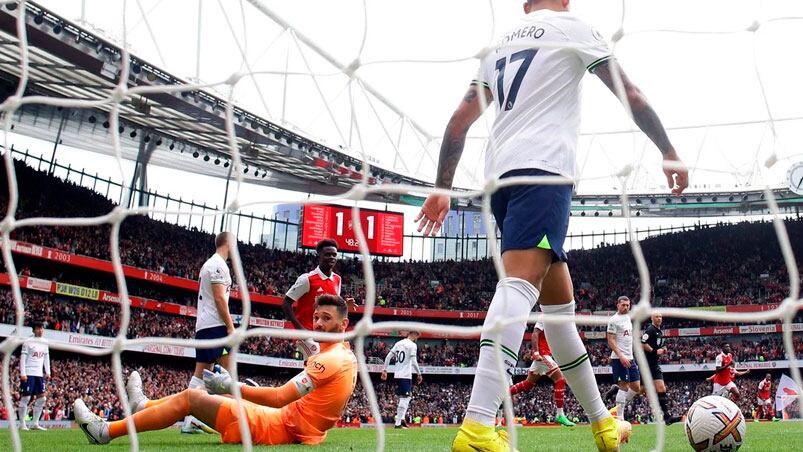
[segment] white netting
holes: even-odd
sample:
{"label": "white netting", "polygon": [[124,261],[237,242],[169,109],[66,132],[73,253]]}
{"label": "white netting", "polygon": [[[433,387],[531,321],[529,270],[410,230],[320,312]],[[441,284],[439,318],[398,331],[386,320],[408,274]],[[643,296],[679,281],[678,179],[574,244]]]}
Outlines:
{"label": "white netting", "polygon": [[[110,247],[122,310],[120,328],[111,348],[101,349],[57,343],[50,344],[55,349],[94,356],[111,355],[114,378],[124,412],[128,417],[132,411],[126,396],[121,365],[121,353],[126,346],[153,343],[193,347],[200,343],[193,340],[162,338],[127,339],[126,335],[131,315],[130,304],[119,252],[119,233],[121,222],[129,216],[150,213],[176,214],[180,212],[141,208],[117,208],[103,216],[92,218],[31,218],[20,220],[15,219],[19,197],[11,151],[3,153],[9,181],[9,204],[7,213],[0,226],[3,242],[3,257],[10,279],[16,311],[16,333],[2,342],[0,349],[4,354],[2,380],[3,402],[6,407],[12,407],[9,374],[10,357],[22,342],[24,311],[19,282],[10,247],[10,232],[21,227],[39,225],[81,226],[111,224]],[[39,96],[24,96],[28,82],[29,48],[26,32],[26,6],[18,3],[13,13],[17,19],[21,76],[17,91],[0,106],[4,116],[4,149],[10,149],[8,141],[14,112],[25,105],[38,104],[76,108],[108,107],[113,150],[123,177],[121,143],[117,133],[121,103],[132,96],[158,92],[181,92],[215,88],[226,91],[229,101],[226,106],[226,130],[237,190],[225,212],[235,212],[242,208],[240,193],[244,179],[239,140],[235,135],[233,101],[236,88],[244,79],[255,75],[247,63],[245,44],[238,41],[236,51],[243,55],[242,70],[216,84],[188,84],[172,86],[128,86],[130,63],[126,42],[127,18],[122,14],[122,39],[119,82],[103,101],[89,101]],[[505,277],[490,218],[490,195],[500,187],[513,184],[552,184],[567,183],[564,178],[530,177],[487,181],[481,190],[473,192],[430,190],[404,185],[369,185],[371,166],[362,144],[362,181],[342,196],[310,199],[305,202],[353,201],[352,218],[360,246],[365,277],[366,303],[363,318],[345,338],[354,341],[362,381],[377,425],[382,420],[363,350],[365,338],[377,330],[414,329],[425,332],[479,334],[484,328],[401,321],[373,323],[372,316],[376,298],[376,290],[371,261],[359,218],[359,204],[371,193],[441,193],[460,198],[482,196],[483,217],[491,236],[488,241],[498,277]],[[630,242],[639,273],[641,299],[632,311],[635,330],[655,311],[670,317],[722,322],[770,321],[780,319],[784,325],[783,339],[793,378],[801,386],[801,375],[796,363],[792,340],[791,321],[803,304],[799,297],[799,273],[773,192],[768,186],[765,195],[774,216],[774,224],[789,276],[790,292],[788,297],[776,310],[759,313],[739,314],[680,309],[653,309],[650,304],[650,283],[649,272],[638,240],[631,233]],[[259,336],[293,339],[312,337],[317,340],[331,339],[337,335],[289,330],[258,328],[248,330],[251,307],[248,292],[242,291],[243,318],[240,327],[228,338],[203,342],[205,346],[229,345],[235,350],[247,338]],[[607,174],[607,178],[619,181],[624,216],[631,231],[628,197],[628,182],[638,167],[620,165]],[[354,111],[355,91],[365,92],[366,86],[357,76],[367,31],[352,64],[337,68],[349,76],[348,101]],[[661,413],[644,352],[636,346],[636,358],[642,371],[654,418],[661,419]],[[231,258],[236,280],[240,287],[247,287],[241,260],[235,246]],[[506,324],[537,320],[535,315],[525,318],[505,319],[487,327],[486,332],[499,335]],[[615,49],[626,37],[626,2],[621,2],[622,15],[619,29],[612,37]],[[515,446],[516,439],[510,395],[503,401],[511,440]],[[776,135],[776,124],[763,86],[760,82],[760,92],[766,109],[767,123],[772,134]],[[13,449],[19,451],[21,446],[13,409],[8,409]],[[584,316],[575,320],[580,325],[605,325],[608,319],[600,316]],[[265,3],[259,0],[248,0],[254,7],[276,21],[280,20]],[[766,22],[755,21],[735,33],[759,34]],[[251,439],[242,415],[240,425],[244,448],[251,451]],[[663,450],[664,426],[658,422],[655,450]],[[384,429],[376,428],[377,450],[383,450],[385,442]],[[132,450],[138,450],[138,440],[130,420],[128,424]],[[495,343],[499,373],[503,372],[502,355],[498,339]],[[288,23],[278,23],[296,40],[300,34]],[[360,137],[361,121],[353,121],[350,128]],[[139,1],[135,1],[146,26],[149,20]],[[237,352],[232,354],[232,376],[236,378]],[[365,29],[368,23],[367,4],[363,4]],[[796,17],[777,17],[773,21],[801,19]],[[679,30],[650,30],[664,33],[683,32]],[[760,75],[760,67],[754,59],[753,68]],[[226,22],[230,28],[236,27],[227,15]],[[581,177],[571,182],[578,183],[589,178]],[[318,80],[313,76],[314,85],[319,88]],[[276,203],[282,200],[273,199],[265,202]],[[621,81],[617,81],[622,99]],[[491,13],[495,8],[488,2]],[[309,75],[315,72],[308,66]]]}

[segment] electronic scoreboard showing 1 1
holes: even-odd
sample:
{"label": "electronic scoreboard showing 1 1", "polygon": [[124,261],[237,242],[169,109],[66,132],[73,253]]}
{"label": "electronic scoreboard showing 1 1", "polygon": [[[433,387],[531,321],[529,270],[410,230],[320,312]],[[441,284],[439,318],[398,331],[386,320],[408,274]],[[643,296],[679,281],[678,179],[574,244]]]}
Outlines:
{"label": "electronic scoreboard showing 1 1", "polygon": [[[352,220],[352,208],[335,205],[306,204],[303,209],[301,247],[314,248],[318,241],[327,238],[335,239],[338,243],[340,251],[359,252],[358,244]],[[403,241],[404,219],[403,213],[364,209],[360,209],[359,215],[362,229],[366,239],[369,251],[372,255],[403,256]]]}

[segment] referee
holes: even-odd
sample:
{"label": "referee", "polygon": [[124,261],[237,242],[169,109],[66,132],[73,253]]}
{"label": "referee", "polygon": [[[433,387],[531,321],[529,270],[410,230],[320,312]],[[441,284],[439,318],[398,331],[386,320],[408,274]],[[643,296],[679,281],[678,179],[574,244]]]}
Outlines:
{"label": "referee", "polygon": [[665,423],[668,425],[678,422],[681,418],[670,415],[667,404],[668,403],[665,385],[661,368],[659,362],[659,357],[665,353],[666,349],[662,331],[661,332],[662,316],[660,313],[656,313],[651,316],[651,324],[647,326],[641,339],[642,347],[645,352],[650,372],[654,380],[660,406],[663,412]]}

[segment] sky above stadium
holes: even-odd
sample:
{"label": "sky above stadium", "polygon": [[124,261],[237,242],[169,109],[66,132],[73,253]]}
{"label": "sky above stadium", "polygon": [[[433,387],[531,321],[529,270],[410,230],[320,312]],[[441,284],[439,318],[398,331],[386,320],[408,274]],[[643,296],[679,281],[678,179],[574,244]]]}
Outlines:
{"label": "sky above stadium", "polygon": [[[237,83],[233,99],[241,107],[360,157],[365,150],[374,164],[430,181],[434,180],[440,137],[451,114],[476,71],[479,61],[474,57],[523,15],[520,0],[456,0],[388,2],[348,0],[271,1],[267,0],[173,1],[43,0],[39,3],[60,15],[121,43],[124,37],[132,53],[181,78],[209,83],[222,81],[238,71],[255,74]],[[798,80],[803,65],[790,49],[803,41],[803,2],[792,0],[644,1],[574,0],[571,7],[610,40],[621,29],[624,33],[613,51],[632,79],[642,88],[665,123],[678,153],[692,169],[691,191],[730,190],[748,187],[781,186],[790,164],[803,160],[803,88]],[[623,182],[611,176],[627,165],[636,168],[627,183],[634,192],[665,192],[657,151],[629,120],[615,98],[591,75],[585,81],[582,134],[578,149],[579,193],[618,192]],[[481,187],[485,140],[492,112],[472,128],[456,184],[463,187]],[[148,181],[162,193],[187,191],[168,170],[154,170]],[[253,188],[241,193],[251,199],[302,197]],[[221,199],[222,184],[218,180],[189,198]],[[320,53],[345,66],[352,64],[356,78],[351,79]],[[74,153],[85,166],[108,164]],[[774,154],[779,161],[769,170],[763,163]],[[226,85],[212,89],[225,97]],[[284,19],[289,29],[276,22]]]}

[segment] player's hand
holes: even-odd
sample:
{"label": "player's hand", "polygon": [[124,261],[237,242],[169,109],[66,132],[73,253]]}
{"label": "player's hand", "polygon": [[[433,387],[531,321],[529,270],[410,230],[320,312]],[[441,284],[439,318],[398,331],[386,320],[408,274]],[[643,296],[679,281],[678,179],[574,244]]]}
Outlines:
{"label": "player's hand", "polygon": [[50,377],[51,377],[49,373],[45,373],[44,376],[45,379],[50,379]]}
{"label": "player's hand", "polygon": [[680,195],[688,186],[688,170],[674,150],[663,155],[663,171],[667,179],[668,186],[673,194]]}
{"label": "player's hand", "polygon": [[543,358],[541,354],[538,352],[533,351],[531,354],[531,358],[533,362],[543,362]]}
{"label": "player's hand", "polygon": [[666,349],[664,348],[659,348],[656,352],[657,355],[660,356],[665,354],[666,353]]}
{"label": "player's hand", "polygon": [[356,311],[357,307],[357,303],[353,297],[347,297],[346,296],[345,301],[350,311],[351,310]]}
{"label": "player's hand", "polygon": [[417,379],[416,381],[418,385],[422,384],[423,380],[423,376],[420,374],[417,375]]}
{"label": "player's hand", "polygon": [[227,335],[231,335],[235,330],[235,328],[232,324],[232,326],[228,326],[226,330],[227,330]]}
{"label": "player's hand", "polygon": [[27,382],[27,376],[25,375],[20,375],[20,378],[21,382]]}
{"label": "player's hand", "polygon": [[387,372],[383,370],[381,373],[380,379],[383,381],[386,381],[388,376]]}
{"label": "player's hand", "polygon": [[313,355],[320,353],[320,347],[318,343],[310,338],[308,338],[298,342],[299,348],[300,348],[305,359]]}
{"label": "player's hand", "polygon": [[230,394],[231,390],[232,380],[231,376],[226,369],[221,366],[217,368],[218,372],[213,372],[206,369],[203,370],[203,379],[206,390],[210,394]]}
{"label": "player's hand", "polygon": [[422,206],[421,210],[414,221],[419,223],[417,230],[425,236],[434,236],[438,233],[449,210],[451,201],[449,196],[434,194],[430,194],[427,198]]}
{"label": "player's hand", "polygon": [[631,364],[630,360],[624,357],[620,357],[619,360],[622,365],[625,369],[629,369],[631,365]]}

